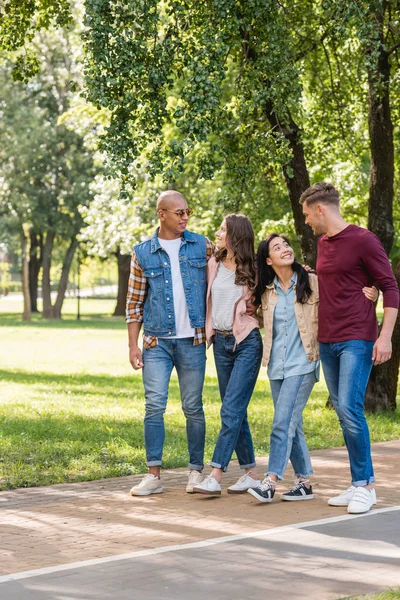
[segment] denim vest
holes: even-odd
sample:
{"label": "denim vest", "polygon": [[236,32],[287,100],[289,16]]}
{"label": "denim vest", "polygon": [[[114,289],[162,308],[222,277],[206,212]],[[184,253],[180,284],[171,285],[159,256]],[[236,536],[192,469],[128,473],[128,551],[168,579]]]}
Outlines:
{"label": "denim vest", "polygon": [[[147,295],[144,305],[143,321],[144,331],[146,335],[166,337],[176,335],[176,331],[171,271],[169,256],[159,243],[157,229],[151,238],[134,247],[137,260],[147,281]],[[202,235],[184,231],[179,252],[179,263],[191,328],[205,327],[206,275],[207,258],[206,253],[206,238]]]}

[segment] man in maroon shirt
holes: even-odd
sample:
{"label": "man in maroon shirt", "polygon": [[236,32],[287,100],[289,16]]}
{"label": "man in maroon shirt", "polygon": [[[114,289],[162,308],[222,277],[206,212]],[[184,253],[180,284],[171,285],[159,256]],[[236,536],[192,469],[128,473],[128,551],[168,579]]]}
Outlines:
{"label": "man in maroon shirt", "polygon": [[[311,226],[315,235],[319,236],[317,268],[320,295],[318,335],[321,360],[332,403],[338,415],[349,456],[352,486],[327,502],[334,506],[346,506],[349,513],[366,513],[376,502],[376,495],[372,484],[375,480],[371,458],[369,430],[364,412],[364,397],[372,364],[379,365],[390,359],[392,351],[391,338],[397,316],[399,301],[398,287],[386,254],[378,238],[368,230],[347,223],[341,216],[339,207],[340,199],[338,191],[330,183],[315,183],[303,193],[300,200],[306,223]],[[363,294],[363,288],[374,284],[383,292],[384,308],[384,318],[379,337],[375,307]]]}

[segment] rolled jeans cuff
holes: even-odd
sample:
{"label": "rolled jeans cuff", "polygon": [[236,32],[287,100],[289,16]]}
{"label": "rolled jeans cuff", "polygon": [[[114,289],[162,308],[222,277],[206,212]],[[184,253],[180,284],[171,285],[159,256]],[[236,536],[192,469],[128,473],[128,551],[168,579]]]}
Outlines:
{"label": "rolled jeans cuff", "polygon": [[368,479],[370,480],[362,480],[354,482],[352,482],[352,485],[355,487],[364,487],[371,484],[375,482],[375,476],[373,476]]}
{"label": "rolled jeans cuff", "polygon": [[240,469],[248,469],[256,467],[256,463],[255,461],[249,464],[241,465],[243,464],[238,465],[240,466]]}
{"label": "rolled jeans cuff", "polygon": [[188,467],[191,470],[199,471],[199,472],[203,470],[204,466],[205,465],[197,465],[190,463],[189,462]]}
{"label": "rolled jeans cuff", "polygon": [[228,467],[221,467],[223,466],[219,463],[217,463],[212,461],[209,463],[211,467],[220,469],[224,472],[226,472]]}
{"label": "rolled jeans cuff", "polygon": [[153,461],[146,461],[146,463],[147,467],[160,466],[162,466],[162,461],[160,460],[157,460]]}
{"label": "rolled jeans cuff", "polygon": [[[220,464],[212,461],[209,463],[211,467],[220,469],[224,472],[226,472],[228,468],[228,466],[224,467],[220,466],[222,465]],[[256,466],[256,462],[254,462],[249,464],[243,465],[239,465],[241,469],[248,469],[253,468]]]}

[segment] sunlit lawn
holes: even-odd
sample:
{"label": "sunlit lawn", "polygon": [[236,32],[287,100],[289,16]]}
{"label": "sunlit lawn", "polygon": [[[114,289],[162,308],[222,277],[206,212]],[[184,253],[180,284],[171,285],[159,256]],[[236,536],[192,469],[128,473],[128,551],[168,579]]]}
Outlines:
{"label": "sunlit lawn", "polygon": [[386,591],[382,592],[378,594],[366,595],[349,598],[341,599],[344,600],[396,600],[400,599],[400,588],[391,588]]}
{"label": "sunlit lawn", "polygon": [[[63,322],[50,322],[36,318],[30,323],[23,324],[19,318],[20,304],[9,299],[0,298],[0,489],[91,479],[144,472],[143,425],[144,404],[141,376],[133,372],[128,362],[126,327],[122,318],[111,318],[113,301],[91,299],[83,301],[81,306],[82,320],[75,321],[76,301],[67,300]],[[314,449],[342,445],[342,439],[335,413],[325,408],[326,390],[322,382],[316,386],[305,413],[305,430],[310,447]],[[166,418],[167,432],[164,456],[165,468],[186,466],[187,458],[184,419],[180,407],[177,379],[173,376]],[[272,415],[271,398],[264,368],[250,406],[249,415],[257,455],[267,454]],[[209,354],[204,394],[207,428],[206,461],[210,460],[219,427],[219,394],[211,352]],[[373,441],[400,438],[400,410],[393,414],[382,414],[369,417]]]}

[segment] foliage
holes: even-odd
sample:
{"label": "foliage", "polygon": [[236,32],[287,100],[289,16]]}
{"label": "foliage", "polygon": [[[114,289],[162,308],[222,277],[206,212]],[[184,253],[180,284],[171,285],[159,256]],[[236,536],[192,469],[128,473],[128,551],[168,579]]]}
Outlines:
{"label": "foliage", "polygon": [[63,27],[72,21],[70,0],[38,0],[21,2],[20,0],[3,0],[0,5],[0,49],[16,53],[13,68],[13,75],[16,80],[27,80],[40,72],[40,58],[38,54],[38,49],[33,46],[32,42],[37,32],[43,29],[47,29],[52,25]]}
{"label": "foliage", "polygon": [[[170,184],[178,181],[188,159],[195,163],[198,178],[209,179],[222,167],[224,184],[231,183],[231,189],[227,188],[233,203],[226,208],[232,210],[243,204],[243,199],[256,197],[266,177],[265,164],[281,164],[288,156],[283,138],[277,143],[266,123],[265,112],[266,100],[283,108],[296,109],[300,92],[292,51],[280,12],[274,2],[265,3],[222,1],[207,3],[190,3],[183,1],[159,2],[130,2],[110,4],[106,1],[90,1],[86,3],[86,33],[88,98],[99,107],[107,107],[111,112],[111,122],[103,142],[118,175],[127,180],[134,178],[134,168],[144,153],[150,174],[161,173]],[[245,52],[256,47],[259,55],[258,62],[250,61]]]}
{"label": "foliage", "polygon": [[[189,180],[194,184],[214,177],[218,193],[212,193],[214,211],[248,211],[257,229],[266,220],[280,220],[289,209],[279,169],[290,157],[283,133],[284,123],[297,124],[301,130],[312,180],[330,179],[342,190],[345,218],[365,226],[367,222],[369,159],[367,85],[367,68],[373,61],[380,43],[376,19],[370,3],[338,0],[257,3],[226,0],[198,3],[186,0],[110,3],[105,0],[87,1],[85,19],[87,96],[97,107],[110,110],[111,122],[101,142],[110,157],[111,166],[124,185],[137,179],[138,165],[144,165],[150,174],[160,173],[168,185],[180,188]],[[398,42],[398,21],[394,3],[388,2],[387,44]],[[272,110],[276,113],[281,129],[272,128],[268,118]],[[394,99],[400,79],[394,78]],[[392,70],[398,69],[394,52]]]}

